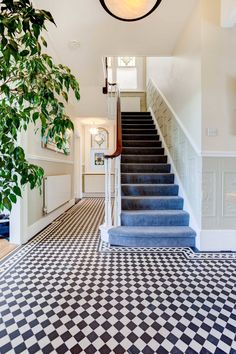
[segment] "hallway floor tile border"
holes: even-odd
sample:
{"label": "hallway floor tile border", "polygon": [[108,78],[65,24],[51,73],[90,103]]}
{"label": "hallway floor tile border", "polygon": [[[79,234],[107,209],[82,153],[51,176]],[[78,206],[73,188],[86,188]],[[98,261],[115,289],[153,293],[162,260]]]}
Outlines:
{"label": "hallway floor tile border", "polygon": [[191,260],[208,260],[206,259],[213,260],[236,260],[236,252],[196,252],[190,248],[172,247],[174,248],[162,247],[158,248],[146,247],[148,248],[142,247],[137,248],[133,247],[125,247],[111,246],[107,243],[103,241],[100,241],[99,248],[99,252],[110,253],[108,252],[115,253],[182,253],[187,259]]}
{"label": "hallway floor tile border", "polygon": [[[182,253],[187,259],[198,260],[236,260],[236,252],[196,252],[190,248],[147,248],[115,247],[108,244],[100,240],[98,240],[94,246],[96,247],[90,247],[89,251],[105,253]],[[22,259],[29,253],[39,244],[43,241],[50,237],[55,229],[60,226],[63,221],[78,212],[78,208],[82,208],[83,213],[83,201],[68,210],[59,217],[51,224],[28,242],[28,243],[18,248],[12,252],[10,254],[0,261],[0,277],[4,275],[8,270]],[[98,237],[101,232],[97,231],[101,221],[97,219],[97,224],[94,224],[93,231]],[[102,198],[95,198],[100,201],[100,204],[102,207],[104,199]],[[93,200],[93,198],[87,198],[83,200]]]}

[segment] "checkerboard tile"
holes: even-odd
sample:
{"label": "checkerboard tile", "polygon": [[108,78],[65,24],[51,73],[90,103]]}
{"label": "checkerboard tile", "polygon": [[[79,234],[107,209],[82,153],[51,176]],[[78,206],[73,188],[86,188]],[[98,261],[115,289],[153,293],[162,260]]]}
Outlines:
{"label": "checkerboard tile", "polygon": [[110,248],[106,245],[99,245],[99,233],[98,228],[104,217],[103,198],[84,200],[66,213],[48,228],[6,260],[0,266],[3,271],[0,275],[0,353],[85,353],[150,354],[154,353],[165,354],[236,354],[236,283],[235,260],[232,256],[216,257],[217,253],[197,258],[191,249],[134,249]]}

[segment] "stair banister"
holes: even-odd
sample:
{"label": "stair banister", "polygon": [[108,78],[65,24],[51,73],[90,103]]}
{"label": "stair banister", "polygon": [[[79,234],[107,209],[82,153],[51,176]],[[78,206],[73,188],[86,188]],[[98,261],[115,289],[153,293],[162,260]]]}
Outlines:
{"label": "stair banister", "polygon": [[[105,227],[108,229],[120,225],[121,201],[121,183],[120,168],[122,148],[122,141],[121,118],[121,107],[120,94],[119,90],[118,85],[114,84],[110,85],[108,82],[108,94],[112,91],[111,100],[115,98],[116,112],[116,147],[114,152],[109,155],[105,155]],[[113,159],[114,161],[114,169],[115,174],[114,183],[115,183],[114,190],[115,194],[114,209],[114,222],[112,215],[112,175]],[[113,111],[111,107],[110,112],[113,117]]]}
{"label": "stair banister", "polygon": [[[120,168],[122,148],[122,138],[121,115],[121,103],[119,87],[116,83],[109,83],[107,78],[108,74],[108,70],[107,59],[105,61],[105,71],[106,75],[105,80],[105,86],[103,89],[103,93],[108,95],[108,114],[110,119],[116,119],[116,144],[115,151],[109,155],[105,155],[105,224],[103,225],[103,229],[108,230],[113,227],[120,226],[121,200],[121,181]],[[115,186],[114,187],[115,196],[114,207],[114,220],[112,213],[112,168],[114,167],[115,178],[114,179]]]}

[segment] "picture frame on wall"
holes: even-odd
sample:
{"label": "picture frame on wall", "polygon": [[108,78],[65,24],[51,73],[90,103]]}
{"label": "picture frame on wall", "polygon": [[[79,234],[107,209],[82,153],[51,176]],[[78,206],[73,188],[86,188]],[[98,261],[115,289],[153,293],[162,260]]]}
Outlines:
{"label": "picture frame on wall", "polygon": [[[48,149],[58,153],[64,154],[64,150],[62,149],[58,149],[56,142],[52,139],[49,138],[47,142],[46,141],[43,137],[41,144],[42,148]],[[71,149],[71,134],[68,132],[66,137],[68,141],[67,146],[66,144],[65,148],[67,155],[70,155]]]}
{"label": "picture frame on wall", "polygon": [[94,162],[93,162],[95,167],[103,167],[105,164],[105,153],[103,152],[104,153],[98,152],[94,152]]}
{"label": "picture frame on wall", "polygon": [[98,133],[96,134],[91,135],[91,149],[97,149],[101,150],[108,149],[109,147],[109,133],[105,128],[99,127],[98,128]]}

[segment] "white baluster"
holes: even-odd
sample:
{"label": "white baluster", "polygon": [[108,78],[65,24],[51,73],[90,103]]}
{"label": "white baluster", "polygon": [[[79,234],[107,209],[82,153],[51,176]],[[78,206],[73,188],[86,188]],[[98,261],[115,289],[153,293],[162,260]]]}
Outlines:
{"label": "white baluster", "polygon": [[111,182],[111,164],[112,160],[110,159],[108,159],[108,226],[109,228],[112,227],[112,207],[111,190],[112,187]]}
{"label": "white baluster", "polygon": [[117,226],[120,226],[121,224],[121,157],[120,155],[117,159]]}
{"label": "white baluster", "polygon": [[109,201],[108,190],[108,166],[109,160],[107,159],[105,159],[105,227],[108,227],[108,205]]}
{"label": "white baluster", "polygon": [[115,201],[114,206],[115,206],[114,210],[115,214],[115,226],[120,226],[120,215],[121,209],[120,207],[121,203],[120,178],[120,156],[115,159]]}

